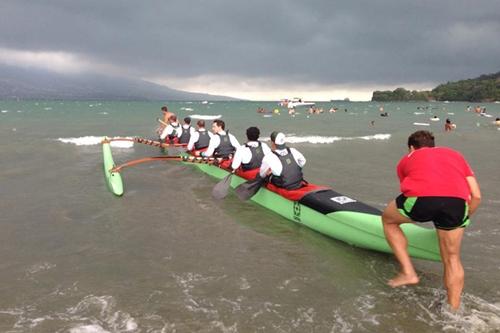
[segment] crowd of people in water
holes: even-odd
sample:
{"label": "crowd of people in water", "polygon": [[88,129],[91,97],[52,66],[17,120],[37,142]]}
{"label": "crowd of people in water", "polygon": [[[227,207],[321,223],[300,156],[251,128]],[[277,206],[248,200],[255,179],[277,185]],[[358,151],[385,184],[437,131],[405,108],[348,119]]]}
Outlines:
{"label": "crowd of people in water", "polygon": [[[481,193],[473,171],[462,155],[453,149],[442,147],[436,147],[433,134],[428,131],[417,131],[410,135],[407,142],[408,154],[402,157],[397,166],[397,174],[399,178],[401,193],[397,198],[388,203],[381,216],[386,239],[400,265],[400,272],[387,282],[392,288],[419,283],[419,278],[414,268],[407,250],[407,239],[401,228],[404,223],[419,223],[432,221],[436,229],[444,271],[444,285],[447,291],[447,300],[452,310],[460,308],[461,296],[464,285],[464,271],[460,258],[460,247],[465,227],[469,224],[469,218],[477,209],[481,200]],[[293,191],[307,185],[302,172],[307,160],[298,150],[287,145],[285,133],[275,131],[270,134],[271,147],[260,140],[260,129],[254,126],[246,128],[247,141],[241,145],[236,137],[227,130],[225,122],[219,119],[214,120],[210,132],[205,129],[205,120],[198,120],[194,129],[189,117],[184,118],[183,123],[179,123],[175,114],[170,113],[165,106],[162,110],[164,117],[157,131],[161,141],[165,143],[186,145],[187,151],[193,155],[205,158],[214,157],[218,162],[218,166],[230,172],[258,177],[271,184],[287,191]],[[450,131],[454,128],[450,119],[446,119],[445,130]],[[450,183],[456,184],[450,187]]]}

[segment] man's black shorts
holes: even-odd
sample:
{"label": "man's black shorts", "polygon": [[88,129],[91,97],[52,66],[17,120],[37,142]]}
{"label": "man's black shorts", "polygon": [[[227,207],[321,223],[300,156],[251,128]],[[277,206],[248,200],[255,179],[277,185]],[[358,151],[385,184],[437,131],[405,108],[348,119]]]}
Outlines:
{"label": "man's black shorts", "polygon": [[402,194],[396,198],[396,204],[399,212],[403,215],[416,222],[424,222],[433,221],[435,227],[439,229],[450,230],[466,226],[470,223],[468,216],[468,206],[465,200],[459,198],[451,197],[406,197]]}

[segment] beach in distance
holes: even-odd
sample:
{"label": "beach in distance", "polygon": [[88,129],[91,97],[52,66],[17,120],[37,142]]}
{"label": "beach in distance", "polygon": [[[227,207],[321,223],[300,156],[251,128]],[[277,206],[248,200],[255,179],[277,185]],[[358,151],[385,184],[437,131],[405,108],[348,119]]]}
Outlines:
{"label": "beach in distance", "polygon": [[[500,103],[432,102],[317,102],[317,114],[308,112],[308,107],[297,107],[293,116],[277,102],[224,101],[220,102],[26,101],[0,101],[0,290],[0,332],[60,332],[83,333],[128,332],[494,332],[500,332],[499,243],[500,182],[498,177],[500,128],[494,121],[500,116]],[[448,146],[464,154],[481,185],[482,203],[465,232],[461,253],[466,276],[462,310],[457,313],[448,312],[442,281],[442,265],[437,262],[418,260],[414,263],[422,281],[416,286],[393,289],[385,284],[397,271],[397,263],[391,255],[361,249],[325,236],[286,219],[250,201],[242,202],[232,192],[223,200],[215,200],[210,193],[217,180],[177,161],[158,161],[123,169],[124,195],[118,198],[108,191],[103,174],[101,141],[104,136],[157,138],[155,130],[164,104],[181,119],[194,114],[206,119],[220,115],[229,131],[243,144],[247,127],[258,126],[262,140],[268,140],[272,130],[285,133],[289,146],[299,149],[307,160],[303,177],[381,210],[400,192],[395,166],[407,150],[407,137],[420,128],[434,132],[438,146]],[[159,148],[119,141],[112,145],[115,163],[162,154]],[[445,132],[446,118],[456,126]]]}

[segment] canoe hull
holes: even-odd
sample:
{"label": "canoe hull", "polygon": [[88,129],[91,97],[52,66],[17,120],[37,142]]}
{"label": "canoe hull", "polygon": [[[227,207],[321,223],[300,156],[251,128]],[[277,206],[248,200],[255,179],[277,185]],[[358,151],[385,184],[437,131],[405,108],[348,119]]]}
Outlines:
{"label": "canoe hull", "polygon": [[[339,210],[326,214],[320,212],[305,205],[299,201],[293,201],[285,198],[263,187],[250,199],[258,204],[269,209],[290,220],[304,225],[331,238],[337,239],[358,247],[388,253],[393,253],[386,240],[379,211],[364,204],[358,203],[364,207],[371,208],[371,211],[363,208],[359,211],[347,210]],[[415,258],[437,261],[441,261],[436,231],[413,224],[405,224],[401,226],[408,239],[408,250],[411,256]],[[190,164],[211,176],[221,180],[228,172],[215,166],[207,164]],[[247,180],[234,175],[231,181],[231,187],[234,188]]]}

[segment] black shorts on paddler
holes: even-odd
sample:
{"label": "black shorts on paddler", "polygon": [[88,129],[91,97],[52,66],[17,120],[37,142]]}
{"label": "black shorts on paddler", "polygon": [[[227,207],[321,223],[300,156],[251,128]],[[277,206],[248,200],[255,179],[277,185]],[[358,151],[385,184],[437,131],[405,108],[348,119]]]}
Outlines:
{"label": "black shorts on paddler", "polygon": [[468,215],[468,205],[464,199],[453,197],[405,197],[402,193],[395,200],[399,212],[403,215],[416,222],[427,222],[432,221],[437,229],[450,230],[466,227],[470,222]]}

